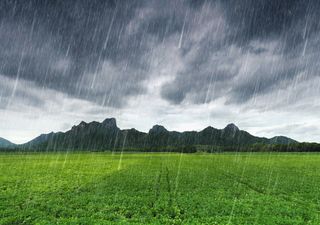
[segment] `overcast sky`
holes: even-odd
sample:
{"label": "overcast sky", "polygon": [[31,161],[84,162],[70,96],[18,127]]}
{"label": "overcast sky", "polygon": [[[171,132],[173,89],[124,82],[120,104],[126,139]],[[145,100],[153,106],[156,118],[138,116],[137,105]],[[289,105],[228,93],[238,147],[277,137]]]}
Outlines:
{"label": "overcast sky", "polygon": [[155,124],[160,124],[171,130],[200,130],[208,126],[222,128],[231,122],[255,135],[270,137],[277,135],[285,135],[300,141],[320,141],[320,0],[235,0],[213,1],[191,0],[123,0],[119,1],[79,0],[30,0],[20,1],[6,0],[0,2],[0,136],[16,143],[23,143],[43,133],[54,131],[65,131],[81,121],[103,120],[109,117],[116,117],[119,128],[132,128],[147,131]]}

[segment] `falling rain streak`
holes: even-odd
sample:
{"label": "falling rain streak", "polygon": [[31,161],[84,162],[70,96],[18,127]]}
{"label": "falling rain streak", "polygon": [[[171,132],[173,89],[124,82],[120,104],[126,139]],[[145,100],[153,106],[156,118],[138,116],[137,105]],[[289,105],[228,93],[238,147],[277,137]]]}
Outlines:
{"label": "falling rain streak", "polygon": [[34,0],[1,0],[0,6],[0,224],[122,224],[319,224],[319,186],[320,144],[312,142],[320,142],[320,37],[320,0],[211,0],[70,0],[66,1]]}
{"label": "falling rain streak", "polygon": [[[1,42],[0,69],[1,92],[0,107],[2,115],[0,123],[1,136],[18,143],[26,142],[40,133],[67,130],[70,126],[83,120],[102,120],[108,116],[118,118],[123,127],[136,127],[146,132],[153,124],[162,123],[173,130],[193,129],[197,130],[209,125],[220,127],[233,122],[257,135],[270,137],[285,134],[302,141],[317,141],[319,134],[319,117],[312,113],[320,107],[319,97],[320,67],[318,61],[320,51],[319,38],[319,3],[315,1],[249,1],[239,3],[235,1],[112,1],[72,1],[57,3],[40,2],[31,0],[27,3],[12,0],[1,2],[0,35]],[[145,119],[143,124],[138,118],[143,112]],[[17,117],[25,118],[18,123],[14,123]],[[42,126],[45,120],[46,127]]]}

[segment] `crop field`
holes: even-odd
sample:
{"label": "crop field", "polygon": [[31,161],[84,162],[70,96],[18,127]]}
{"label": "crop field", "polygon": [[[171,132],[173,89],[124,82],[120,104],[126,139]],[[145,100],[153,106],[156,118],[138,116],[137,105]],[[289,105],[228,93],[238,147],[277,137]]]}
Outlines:
{"label": "crop field", "polygon": [[134,153],[52,153],[0,154],[0,224],[291,224],[320,224],[320,154],[251,153],[205,154],[149,153],[132,154]]}

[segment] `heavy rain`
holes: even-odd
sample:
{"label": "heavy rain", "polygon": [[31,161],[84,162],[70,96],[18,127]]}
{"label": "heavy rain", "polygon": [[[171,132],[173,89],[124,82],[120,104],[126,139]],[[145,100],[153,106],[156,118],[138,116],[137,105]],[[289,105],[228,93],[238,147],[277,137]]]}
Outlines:
{"label": "heavy rain", "polygon": [[320,61],[320,2],[315,0],[69,0],[1,0],[0,8],[0,224],[320,224],[320,172]]}

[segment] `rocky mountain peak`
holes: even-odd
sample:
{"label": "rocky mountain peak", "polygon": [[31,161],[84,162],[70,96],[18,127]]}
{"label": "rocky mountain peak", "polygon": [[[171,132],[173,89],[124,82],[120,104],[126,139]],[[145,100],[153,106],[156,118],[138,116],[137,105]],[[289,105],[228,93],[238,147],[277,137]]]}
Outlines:
{"label": "rocky mountain peak", "polygon": [[227,125],[224,129],[226,131],[236,132],[240,130],[235,124],[231,123]]}
{"label": "rocky mountain peak", "polygon": [[159,133],[168,132],[168,131],[164,126],[158,125],[154,125],[149,131],[149,133],[153,133],[157,134]]}
{"label": "rocky mountain peak", "polygon": [[107,128],[118,128],[117,126],[116,119],[114,118],[108,118],[106,119],[102,122],[102,125]]}

